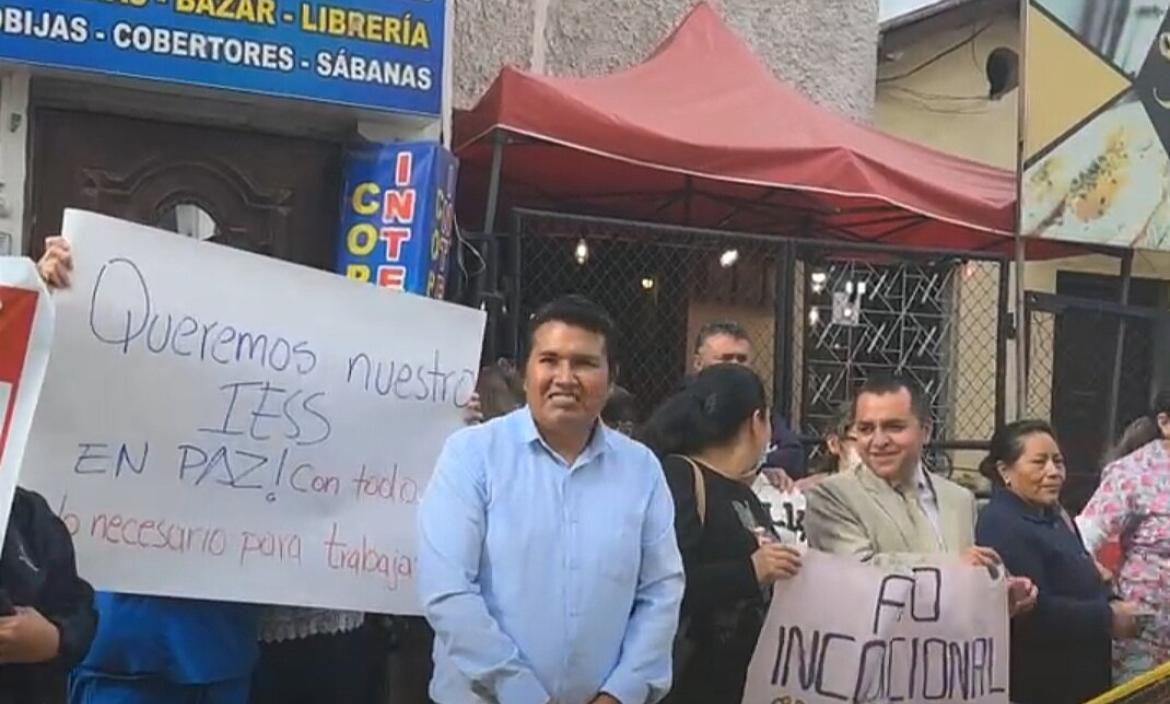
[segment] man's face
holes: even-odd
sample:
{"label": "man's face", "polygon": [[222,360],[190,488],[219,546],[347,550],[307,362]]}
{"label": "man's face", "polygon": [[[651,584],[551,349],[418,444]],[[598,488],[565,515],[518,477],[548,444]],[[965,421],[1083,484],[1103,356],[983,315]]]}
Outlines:
{"label": "man's face", "polygon": [[602,335],[558,321],[551,321],[540,326],[533,335],[532,346],[525,372],[525,387],[526,399],[538,428],[545,431],[560,431],[590,428],[599,416],[607,400],[610,388],[610,376],[606,354],[606,340]]}
{"label": "man's face", "polygon": [[694,359],[694,367],[696,372],[720,363],[731,363],[745,365],[749,363],[751,355],[751,343],[747,340],[723,333],[718,333],[708,337],[697,350]]}
{"label": "man's face", "polygon": [[854,433],[857,449],[863,461],[873,472],[887,481],[900,482],[909,479],[919,462],[929,429],[913,413],[910,393],[903,388],[896,392],[880,394],[862,393],[856,401]]}

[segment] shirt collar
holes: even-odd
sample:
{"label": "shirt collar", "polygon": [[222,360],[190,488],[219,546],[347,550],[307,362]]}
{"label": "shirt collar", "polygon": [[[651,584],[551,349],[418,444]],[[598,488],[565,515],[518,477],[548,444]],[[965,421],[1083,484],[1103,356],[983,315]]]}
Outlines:
{"label": "shirt collar", "polygon": [[992,499],[1000,503],[1022,517],[1037,523],[1052,523],[1060,516],[1055,508],[1037,506],[1024,500],[1005,487],[995,487],[993,490]]}
{"label": "shirt collar", "polygon": [[912,477],[912,481],[913,485],[918,492],[922,494],[933,494],[933,485],[927,474],[923,464],[919,462]]}
{"label": "shirt collar", "polygon": [[920,462],[910,476],[904,480],[898,481],[884,480],[874,474],[875,478],[888,483],[891,488],[899,492],[915,492],[921,494],[928,494],[932,492],[932,485],[926,477],[923,466]]}
{"label": "shirt collar", "polygon": [[[545,442],[538,429],[529,407],[524,406],[512,413],[520,440],[526,444],[538,444],[551,454],[560,459],[559,455]],[[583,464],[604,453],[604,450],[613,448],[613,432],[596,418],[590,438],[583,451],[574,464],[576,466]]]}

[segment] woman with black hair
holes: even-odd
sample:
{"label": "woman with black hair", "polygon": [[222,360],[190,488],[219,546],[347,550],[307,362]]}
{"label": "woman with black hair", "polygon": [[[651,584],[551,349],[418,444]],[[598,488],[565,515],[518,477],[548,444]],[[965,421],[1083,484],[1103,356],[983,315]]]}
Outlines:
{"label": "woman with black hair", "polygon": [[771,598],[771,587],[777,580],[793,577],[800,569],[800,553],[779,543],[768,513],[750,488],[771,438],[771,426],[764,388],[758,376],[744,365],[719,364],[700,371],[685,388],[664,402],[647,421],[641,437],[661,457],[676,508],[676,532],[686,571],[686,585],[679,636],[676,641],[674,687],[666,700],[672,704],[740,701],[743,693],[747,671]]}
{"label": "woman with black hair", "polygon": [[1141,604],[1155,615],[1136,638],[1117,644],[1113,654],[1114,679],[1121,684],[1170,660],[1170,556],[1170,391],[1169,387],[1156,395],[1150,412],[1130,425],[1117,445],[1107,455],[1099,486],[1076,521],[1087,548],[1094,553],[1109,540],[1119,540],[1122,548],[1122,563],[1117,575],[1117,586],[1121,597]]}
{"label": "woman with black hair", "polygon": [[1035,609],[1012,619],[1010,699],[1018,704],[1080,704],[1111,688],[1109,660],[1111,639],[1131,638],[1136,632],[1136,606],[1111,599],[1110,591],[1073,526],[1063,516],[1059,500],[1066,474],[1063,458],[1052,428],[1045,421],[1027,420],[1011,423],[998,430],[992,438],[990,452],[979,469],[993,484],[992,498],[977,521],[976,543],[997,550],[1010,574],[1030,578],[1039,589]]}

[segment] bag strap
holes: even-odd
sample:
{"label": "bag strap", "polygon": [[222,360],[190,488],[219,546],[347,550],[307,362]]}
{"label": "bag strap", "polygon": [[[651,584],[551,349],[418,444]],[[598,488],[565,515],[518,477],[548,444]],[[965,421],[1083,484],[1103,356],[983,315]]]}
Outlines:
{"label": "bag strap", "polygon": [[694,489],[700,526],[705,527],[706,509],[706,487],[704,478],[701,470],[696,462],[690,457],[683,455],[678,455],[690,465],[693,473]]}

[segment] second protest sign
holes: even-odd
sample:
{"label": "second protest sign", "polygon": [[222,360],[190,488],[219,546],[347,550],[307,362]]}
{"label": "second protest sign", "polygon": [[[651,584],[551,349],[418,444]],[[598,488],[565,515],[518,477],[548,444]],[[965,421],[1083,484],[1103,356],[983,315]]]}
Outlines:
{"label": "second protest sign", "polygon": [[1007,704],[1009,662],[1007,591],[1002,579],[993,579],[988,570],[952,563],[919,566],[892,572],[841,557],[809,550],[797,578],[779,582],[748,673],[744,704],[835,704],[841,702],[977,702],[985,704]]}

